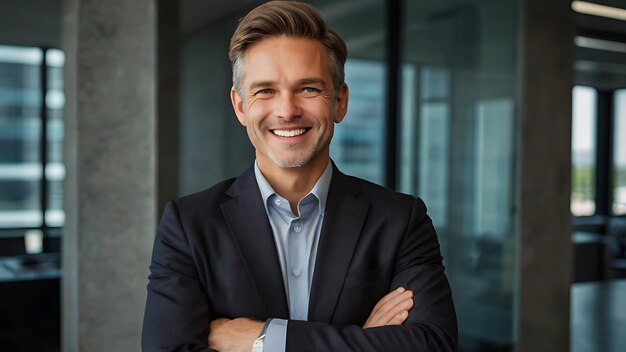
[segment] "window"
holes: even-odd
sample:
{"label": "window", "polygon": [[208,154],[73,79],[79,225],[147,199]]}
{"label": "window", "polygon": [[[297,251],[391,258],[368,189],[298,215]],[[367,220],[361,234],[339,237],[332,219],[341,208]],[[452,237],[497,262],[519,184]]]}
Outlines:
{"label": "window", "polygon": [[345,66],[345,80],[349,88],[349,105],[347,114],[341,123],[335,125],[333,140],[330,149],[331,156],[341,170],[347,174],[356,175],[373,182],[381,184],[385,182],[385,141],[386,123],[385,116],[386,100],[387,64],[385,60],[385,46],[384,37],[386,28],[384,23],[385,3],[380,0],[368,1],[341,0],[316,0],[309,2],[318,7],[328,21],[330,26],[338,32],[348,44],[349,54]]}
{"label": "window", "polygon": [[[400,166],[401,170],[401,191],[420,195],[429,206],[429,213],[437,229],[444,229],[447,225],[449,160],[450,108],[450,85],[451,79],[449,69],[442,67],[424,66],[416,70],[412,64],[404,64],[402,75],[403,94],[402,127],[402,139],[403,147],[401,151],[403,160]],[[419,116],[413,107],[415,101],[415,96],[419,105]],[[416,116],[420,117],[419,122],[415,124]],[[419,86],[417,81],[416,74],[419,74]]]}
{"label": "window", "polygon": [[46,50],[39,48],[0,46],[0,229],[15,228],[36,228],[59,227],[65,222],[61,204],[62,198],[62,186],[65,170],[61,161],[63,132],[62,111],[64,100],[62,89],[62,70],[64,58],[62,51],[52,49]]}
{"label": "window", "polygon": [[579,216],[594,215],[596,207],[595,197],[596,137],[596,119],[597,91],[593,88],[581,86],[576,86],[573,90],[573,100],[572,139],[572,178],[571,211],[574,216]]}
{"label": "window", "polygon": [[63,210],[63,182],[65,175],[65,169],[62,156],[63,152],[63,134],[64,130],[63,119],[63,109],[65,104],[65,100],[63,92],[63,75],[64,55],[62,51],[54,49],[50,49],[46,51],[47,75],[47,91],[46,98],[47,120],[47,132],[46,136],[47,144],[47,157],[45,165],[45,176],[48,184],[45,219],[46,226],[51,227],[60,227],[64,225],[65,219],[65,214]]}
{"label": "window", "polygon": [[384,88],[385,74],[384,65],[381,61],[349,58],[345,64],[346,80],[350,88],[350,97],[348,113],[342,123],[335,126],[335,132],[331,149],[331,157],[337,162],[341,169],[350,174],[356,174],[373,182],[383,183],[383,162],[384,140],[383,136],[384,126]]}
{"label": "window", "polygon": [[517,191],[515,167],[518,161],[514,148],[518,133],[515,101],[518,78],[516,74],[517,56],[516,1],[474,2],[404,1],[401,9],[399,109],[399,190],[422,197],[436,229],[449,280],[452,287],[459,325],[459,349],[465,351],[512,350],[515,344],[516,254],[518,242],[515,227],[518,217],[515,195]]}
{"label": "window", "polygon": [[612,211],[614,215],[626,215],[626,89],[622,89],[615,92],[614,99],[614,134],[613,138],[614,142],[613,155],[613,192]]}

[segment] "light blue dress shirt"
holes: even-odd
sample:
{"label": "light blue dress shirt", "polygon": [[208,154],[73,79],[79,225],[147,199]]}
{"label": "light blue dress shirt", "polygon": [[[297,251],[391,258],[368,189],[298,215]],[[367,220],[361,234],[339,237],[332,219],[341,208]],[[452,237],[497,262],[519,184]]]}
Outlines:
{"label": "light blue dress shirt", "polygon": [[[272,230],[283,277],[291,320],[308,320],[309,297],[315,264],[319,239],[322,227],[325,207],[332,174],[332,164],[329,160],[328,165],[311,191],[298,203],[297,207],[299,216],[294,215],[287,199],[277,194],[262,174],[255,161],[255,175],[265,207]],[[266,325],[263,352],[283,352],[286,348],[287,320],[281,319],[270,319]]]}

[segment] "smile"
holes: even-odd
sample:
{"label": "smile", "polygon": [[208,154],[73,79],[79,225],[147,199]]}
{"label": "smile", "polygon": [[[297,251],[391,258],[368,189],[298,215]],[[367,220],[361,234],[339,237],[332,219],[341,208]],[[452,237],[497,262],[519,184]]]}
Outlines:
{"label": "smile", "polygon": [[276,135],[282,137],[294,137],[299,136],[303,134],[308,130],[304,128],[297,128],[299,129],[283,130],[276,129],[274,130],[270,130]]}

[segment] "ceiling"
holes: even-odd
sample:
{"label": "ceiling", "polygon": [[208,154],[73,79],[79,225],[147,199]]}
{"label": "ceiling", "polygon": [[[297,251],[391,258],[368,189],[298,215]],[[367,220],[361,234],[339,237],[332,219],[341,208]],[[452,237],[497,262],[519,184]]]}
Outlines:
{"label": "ceiling", "polygon": [[[51,47],[61,47],[61,36],[62,0],[2,0],[2,11],[0,11],[0,44]],[[381,0],[367,0],[358,2],[343,0],[316,0],[315,2],[322,10],[327,18],[340,32],[344,33],[351,49],[373,54],[373,48],[381,46],[384,38],[381,30],[367,32],[363,27],[354,26],[354,19],[372,21],[371,14],[376,13],[381,18],[379,11],[383,9]],[[577,47],[576,76],[577,84],[587,84],[609,89],[626,87],[626,53]],[[216,20],[236,13],[240,13],[264,1],[260,0],[240,0],[220,1],[198,0],[180,0],[180,14],[181,32],[183,36],[189,35]],[[626,21],[621,21],[576,13],[575,18],[578,36],[607,40],[626,44]],[[604,5],[625,8],[624,0],[591,0]],[[448,1],[430,3],[426,1],[419,1],[420,4],[442,4]],[[363,26],[370,29],[376,26]],[[360,11],[359,16],[353,16]]]}
{"label": "ceiling", "polygon": [[[576,61],[575,65],[576,79],[576,84],[592,86],[604,90],[612,90],[626,87],[626,21],[575,13],[577,36],[613,42],[622,44],[625,51],[603,50],[576,46]],[[591,0],[595,3],[621,8],[626,8],[626,3],[622,0]]]}
{"label": "ceiling", "polygon": [[240,0],[220,1],[198,0],[179,0],[180,4],[181,24],[181,34],[184,36],[191,34],[207,24],[216,20],[234,13],[238,13],[265,1],[259,0]]}
{"label": "ceiling", "polygon": [[61,6],[62,0],[2,0],[0,7],[0,44],[11,45],[48,47],[61,48]]}

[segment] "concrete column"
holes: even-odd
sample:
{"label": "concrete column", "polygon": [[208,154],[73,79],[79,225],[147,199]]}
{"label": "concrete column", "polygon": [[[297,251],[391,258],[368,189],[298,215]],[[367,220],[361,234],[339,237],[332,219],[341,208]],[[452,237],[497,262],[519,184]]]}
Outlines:
{"label": "concrete column", "polygon": [[[158,23],[164,23],[165,28],[177,29],[177,10],[163,15],[173,16],[171,21],[157,19],[157,0],[64,0],[64,49],[66,53],[66,127],[65,160],[67,171],[65,190],[66,223],[63,248],[63,351],[139,351],[141,330],[151,249],[163,195],[176,193],[176,178],[167,173],[177,173],[177,138],[159,138],[159,116],[168,121],[168,128],[176,135],[178,87],[173,73],[166,71],[168,63],[177,69],[177,58],[158,59]],[[159,82],[175,82],[168,90],[158,90]],[[158,180],[174,180],[168,189]],[[163,44],[177,56],[178,50]],[[161,109],[170,113],[157,114]],[[176,34],[168,40],[178,40]],[[164,65],[157,69],[160,60]]]}
{"label": "concrete column", "polygon": [[570,198],[571,128],[571,103],[574,60],[573,41],[574,25],[569,0],[546,1],[542,0],[520,0],[520,103],[520,205],[519,284],[517,312],[517,351],[569,351],[569,327],[570,291],[573,263],[572,259]]}

